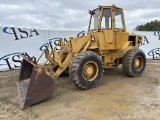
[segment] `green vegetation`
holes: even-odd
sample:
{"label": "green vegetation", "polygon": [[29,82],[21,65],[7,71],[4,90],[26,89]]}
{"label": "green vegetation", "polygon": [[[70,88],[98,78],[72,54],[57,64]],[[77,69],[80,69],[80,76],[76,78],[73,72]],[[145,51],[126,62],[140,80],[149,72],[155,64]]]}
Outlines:
{"label": "green vegetation", "polygon": [[135,29],[137,31],[160,31],[160,20],[156,20],[152,21],[142,25],[138,25]]}

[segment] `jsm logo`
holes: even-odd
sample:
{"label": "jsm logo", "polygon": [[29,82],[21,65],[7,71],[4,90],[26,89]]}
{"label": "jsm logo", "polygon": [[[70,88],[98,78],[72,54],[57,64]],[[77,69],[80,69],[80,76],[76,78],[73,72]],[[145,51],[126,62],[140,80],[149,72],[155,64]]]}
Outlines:
{"label": "jsm logo", "polygon": [[154,32],[154,35],[158,37],[158,40],[160,40],[160,32]]}
{"label": "jsm logo", "polygon": [[4,29],[3,27],[3,32],[7,34],[11,34],[14,35],[14,40],[18,40],[31,37],[39,35],[39,34],[36,29],[32,29],[28,30],[24,29],[11,27],[12,28],[6,27]]}
{"label": "jsm logo", "polygon": [[[49,42],[42,45],[39,49],[41,51],[45,50],[43,49],[48,49],[50,47],[52,51],[56,45],[57,46],[56,49],[57,51],[60,50],[59,40],[62,38],[58,37],[57,38],[53,38],[49,39]],[[86,31],[82,31],[78,33],[77,36],[77,37],[84,36],[85,32]],[[63,41],[65,45],[68,41],[65,37],[63,40]]]}
{"label": "jsm logo", "polygon": [[148,55],[153,57],[153,59],[160,59],[160,48],[158,48],[151,50],[148,54]]}
{"label": "jsm logo", "polygon": [[[60,50],[60,46],[59,48],[60,44],[59,46],[59,40],[62,38],[51,38],[53,39],[49,39],[49,42],[42,45],[39,49],[40,51],[44,51],[44,49],[48,49],[50,47],[51,50],[53,50],[55,46],[57,46],[56,49],[56,50]],[[65,41],[63,41],[66,45],[67,41],[66,38],[62,39]]]}
{"label": "jsm logo", "polygon": [[139,44],[139,46],[145,45],[150,43],[146,36],[141,36],[142,38],[142,43]]}
{"label": "jsm logo", "polygon": [[[0,67],[2,68],[6,68],[4,69],[8,68],[10,70],[19,69],[22,65],[22,58],[18,55],[22,53],[20,52],[15,52],[17,53],[12,53],[4,56],[0,58]],[[25,55],[26,56],[29,58],[31,58],[26,52]]]}

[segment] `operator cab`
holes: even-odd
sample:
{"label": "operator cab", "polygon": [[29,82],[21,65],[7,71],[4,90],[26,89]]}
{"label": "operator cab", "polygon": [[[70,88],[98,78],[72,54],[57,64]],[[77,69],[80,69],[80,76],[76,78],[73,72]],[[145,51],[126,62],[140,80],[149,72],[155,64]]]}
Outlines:
{"label": "operator cab", "polygon": [[88,32],[92,32],[96,30],[96,31],[103,30],[111,30],[126,31],[126,29],[124,19],[123,9],[119,8],[114,5],[112,6],[100,6],[96,9],[92,11],[89,11],[90,16],[91,14],[89,25]]}

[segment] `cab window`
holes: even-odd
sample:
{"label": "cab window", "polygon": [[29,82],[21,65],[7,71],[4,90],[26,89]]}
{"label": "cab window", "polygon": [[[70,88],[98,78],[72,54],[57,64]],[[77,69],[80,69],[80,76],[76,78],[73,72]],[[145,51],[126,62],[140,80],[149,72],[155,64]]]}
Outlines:
{"label": "cab window", "polygon": [[118,29],[124,29],[123,21],[122,16],[122,11],[118,10],[115,10],[115,28]]}
{"label": "cab window", "polygon": [[112,20],[111,13],[111,9],[107,8],[108,9],[103,9],[102,19],[101,23],[101,27],[99,28],[104,29],[112,29]]}

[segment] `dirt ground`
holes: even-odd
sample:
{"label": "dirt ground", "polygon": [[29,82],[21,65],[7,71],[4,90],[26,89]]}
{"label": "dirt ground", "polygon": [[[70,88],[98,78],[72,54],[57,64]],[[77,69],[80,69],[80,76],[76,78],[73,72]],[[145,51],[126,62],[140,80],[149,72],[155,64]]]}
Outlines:
{"label": "dirt ground", "polygon": [[40,120],[127,120],[160,120],[160,61],[147,61],[147,67],[142,77],[135,78],[127,77],[123,72],[122,67],[115,69],[109,70],[105,70],[103,78],[100,83],[96,88],[89,90],[81,90],[77,89],[69,79],[69,77],[62,78],[59,77],[55,82],[56,86],[55,91],[51,97],[45,101],[28,108],[24,110],[20,110],[18,102],[17,87],[16,83],[18,79],[19,70],[15,71],[5,72],[0,72],[0,120],[31,120],[35,119]]}

